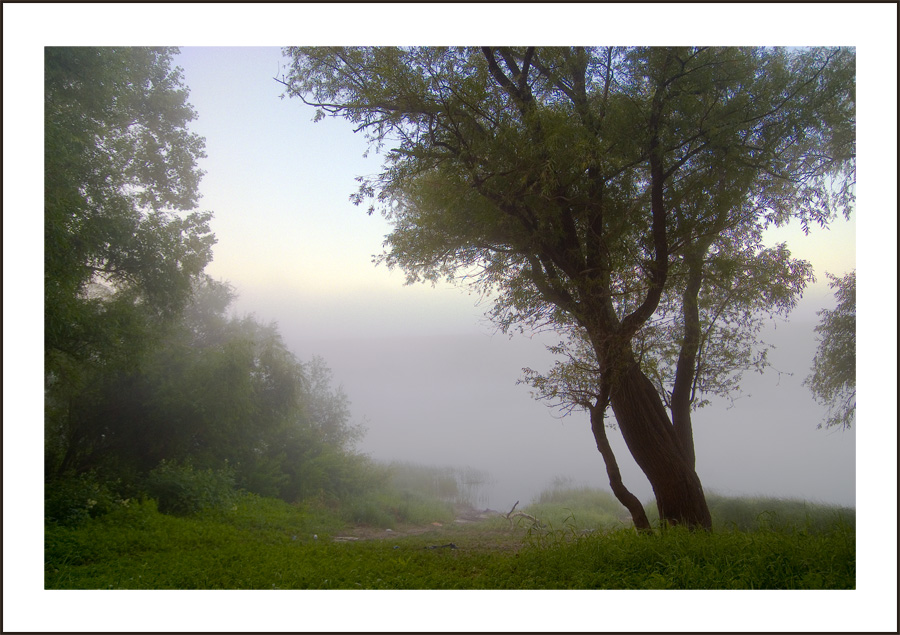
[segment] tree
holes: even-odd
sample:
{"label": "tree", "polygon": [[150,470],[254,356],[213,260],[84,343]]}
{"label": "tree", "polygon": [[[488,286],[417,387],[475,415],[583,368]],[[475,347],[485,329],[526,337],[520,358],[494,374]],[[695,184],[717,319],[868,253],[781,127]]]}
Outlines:
{"label": "tree", "polygon": [[135,366],[141,354],[153,345],[190,297],[192,285],[209,261],[215,240],[208,227],[211,213],[189,212],[197,206],[201,173],[196,162],[204,156],[202,138],[189,132],[186,126],[195,116],[179,69],[170,67],[176,49],[120,48],[50,48],[45,49],[45,225],[44,254],[45,370],[45,428],[48,452],[47,471],[51,474],[73,447],[71,443],[79,415],[71,409],[81,393],[98,390],[103,376],[114,367]]}
{"label": "tree", "polygon": [[[692,283],[690,274],[664,296],[653,318],[642,327],[635,339],[635,346],[642,370],[654,383],[673,419],[684,423],[683,429],[691,430],[692,411],[710,404],[706,397],[713,395],[729,399],[739,390],[743,373],[749,369],[761,373],[769,364],[767,360],[768,346],[758,336],[767,318],[784,317],[793,309],[805,284],[813,279],[810,263],[793,259],[784,245],[766,249],[756,240],[734,245],[733,236],[718,239],[700,269],[703,274]],[[550,349],[562,357],[546,375],[526,367],[524,381],[534,388],[534,395],[567,414],[576,408],[589,413],[596,444],[604,459],[613,492],[630,512],[637,526],[649,527],[645,511],[639,500],[625,487],[605,431],[606,423],[602,409],[602,382],[589,341],[584,330],[574,323],[563,323],[567,339]],[[688,437],[683,444],[690,464],[694,464],[693,439]]]}
{"label": "tree", "polygon": [[[710,257],[731,253],[740,261],[747,246],[753,256],[763,227],[791,219],[826,224],[839,210],[847,214],[853,200],[854,54],[846,49],[587,48],[468,48],[290,48],[286,93],[318,108],[316,117],[341,116],[355,123],[380,150],[390,143],[382,173],[362,181],[355,202],[372,201],[393,224],[381,262],[404,269],[408,281],[460,278],[497,295],[493,316],[501,326],[574,323],[583,335],[591,359],[595,440],[600,448],[603,415],[610,406],[626,444],[653,487],[661,520],[709,529],[712,521],[694,465],[690,409],[702,337],[700,290],[715,272]],[[652,333],[653,319],[678,310],[681,328],[669,411],[642,362],[641,336]],[[807,271],[787,265],[793,276],[786,289],[802,288]],[[657,331],[657,346],[665,344],[664,331]]]}
{"label": "tree", "polygon": [[210,260],[214,238],[208,227],[211,213],[184,213],[197,207],[201,174],[196,162],[204,156],[204,140],[186,127],[197,115],[187,102],[188,90],[184,86],[180,69],[170,67],[176,49],[126,48],[45,48],[45,350],[49,368],[55,372],[67,357],[74,360],[97,359],[141,343],[140,329],[177,313],[189,296],[192,282]]}
{"label": "tree", "polygon": [[855,420],[856,392],[856,272],[854,270],[840,278],[829,274],[831,288],[835,290],[837,305],[834,310],[821,310],[817,314],[823,317],[815,330],[818,335],[819,344],[813,363],[812,372],[804,382],[809,388],[818,402],[829,407],[825,427],[840,426],[844,429],[849,429]]}
{"label": "tree", "polygon": [[321,435],[324,442],[343,451],[350,451],[364,435],[364,427],[350,424],[350,403],[342,387],[332,388],[332,374],[325,361],[321,356],[314,356],[304,367],[305,386],[304,390],[305,396],[304,400],[307,413],[311,421]]}

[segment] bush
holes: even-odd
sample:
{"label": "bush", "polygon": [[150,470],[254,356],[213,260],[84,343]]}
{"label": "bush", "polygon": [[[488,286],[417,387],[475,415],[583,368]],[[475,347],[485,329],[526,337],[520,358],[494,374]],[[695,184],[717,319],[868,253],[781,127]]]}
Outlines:
{"label": "bush", "polygon": [[219,470],[195,470],[190,463],[180,464],[163,460],[159,465],[150,472],[146,480],[146,487],[149,495],[157,500],[160,513],[176,515],[190,515],[206,509],[224,507],[231,503],[236,492],[234,486],[235,482],[233,469],[227,467]]}
{"label": "bush", "polygon": [[88,473],[77,476],[62,478],[45,484],[45,523],[73,527],[81,524],[88,519],[106,514],[121,505],[123,501],[117,493],[120,484],[116,481],[110,482],[103,482],[96,474]]}

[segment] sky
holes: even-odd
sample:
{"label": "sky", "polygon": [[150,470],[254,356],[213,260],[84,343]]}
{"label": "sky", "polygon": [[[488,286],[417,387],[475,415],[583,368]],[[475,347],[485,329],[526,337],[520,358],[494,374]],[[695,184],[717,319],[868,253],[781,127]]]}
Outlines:
{"label": "sky", "polygon": [[[746,378],[744,395],[731,404],[718,402],[694,415],[697,470],[706,490],[731,495],[772,495],[858,506],[861,581],[880,564],[865,549],[886,535],[863,537],[896,502],[896,11],[886,18],[870,5],[822,5],[813,16],[796,7],[767,5],[766,14],[712,6],[700,18],[657,6],[654,26],[620,6],[592,6],[575,22],[563,12],[507,11],[500,7],[461,5],[438,17],[431,8],[405,12],[351,4],[337,9],[317,5],[219,5],[214,12],[199,5],[116,5],[102,10],[56,6],[52,12],[4,4],[4,512],[32,509],[26,518],[40,518],[40,500],[23,499],[7,485],[27,475],[40,480],[40,361],[22,347],[41,338],[41,262],[40,149],[42,45],[181,44],[180,64],[199,117],[191,127],[207,139],[201,207],[215,212],[212,228],[219,240],[208,273],[231,283],[239,295],[234,310],[277,323],[288,345],[302,361],[321,354],[350,399],[354,420],[369,430],[359,449],[378,459],[487,469],[494,480],[483,504],[506,512],[517,499],[524,503],[559,476],[579,485],[609,487],[584,414],[560,419],[516,383],[524,366],[547,370],[553,361],[544,348],[552,339],[502,335],[482,316],[490,306],[464,290],[444,284],[405,286],[403,273],[371,265],[390,226],[349,202],[356,176],[378,171],[380,160],[343,120],[312,123],[313,111],[297,100],[279,99],[281,88],[273,79],[283,61],[277,45],[522,42],[563,45],[574,41],[669,44],[668,33],[710,44],[855,44],[859,62],[859,209],[881,211],[802,236],[792,227],[770,239],[787,241],[794,255],[812,261],[820,282],[809,289],[789,321],[770,331],[773,366],[782,372]],[[832,307],[823,272],[840,273],[859,267],[859,430],[845,432],[816,429],[824,413],[802,385],[815,353],[816,310]],[[571,629],[592,623],[580,597],[568,595],[555,615],[520,606],[531,628],[560,631],[559,614],[573,615]],[[618,433],[610,435],[627,485],[644,501],[651,499],[649,485],[629,458]],[[806,613],[830,625],[859,626],[825,601]],[[40,522],[25,533],[4,530],[4,550],[17,537],[40,557]],[[859,615],[885,603],[867,587],[846,603]],[[42,587],[38,567],[21,572],[21,593]],[[262,623],[229,613],[228,625],[257,631]],[[467,629],[463,616],[449,615],[443,628]],[[367,623],[345,614],[342,631]],[[188,611],[197,602],[172,597],[173,606]],[[78,612],[76,601],[53,597],[59,606]],[[753,41],[740,41],[732,30],[738,22]],[[279,600],[256,600],[275,614]],[[887,544],[896,543],[896,527],[890,522]],[[150,615],[143,629],[165,623]],[[15,560],[4,557],[4,579]],[[795,607],[812,599],[790,599]]]}

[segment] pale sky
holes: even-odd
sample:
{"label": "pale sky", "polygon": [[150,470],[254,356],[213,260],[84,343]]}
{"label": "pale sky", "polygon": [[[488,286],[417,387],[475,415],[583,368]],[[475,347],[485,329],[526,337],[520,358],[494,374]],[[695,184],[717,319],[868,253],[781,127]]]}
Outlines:
{"label": "pale sky", "polygon": [[[555,476],[569,476],[578,484],[607,487],[605,473],[584,415],[559,421],[515,382],[522,366],[549,367],[543,341],[495,335],[475,297],[448,285],[404,287],[402,274],[370,264],[390,227],[349,202],[357,175],[377,171],[380,157],[362,158],[366,143],[342,121],[311,122],[313,112],[297,100],[279,100],[280,86],[272,80],[282,59],[276,44],[537,43],[768,44],[850,44],[858,47],[858,123],[860,251],[856,254],[856,219],[802,238],[791,228],[783,235],[796,256],[812,260],[821,283],[809,291],[789,324],[780,324],[772,334],[774,366],[791,376],[771,373],[745,382],[750,396],[702,410],[694,417],[699,474],[707,491],[787,496],[858,506],[860,580],[864,580],[896,558],[896,356],[896,6],[880,5],[763,5],[703,5],[703,9],[653,5],[654,21],[646,22],[647,7],[596,4],[568,7],[578,16],[541,6],[456,5],[437,14],[436,7],[288,5],[4,5],[4,513],[29,519],[19,527],[4,526],[4,552],[14,539],[33,560],[4,559],[4,579],[16,564],[19,598],[45,621],[78,614],[84,601],[53,596],[56,611],[43,611],[41,566],[41,363],[32,348],[41,340],[41,177],[42,47],[46,45],[181,45],[180,64],[199,116],[192,128],[208,140],[201,208],[215,212],[212,228],[219,240],[209,274],[232,283],[240,296],[235,309],[278,324],[287,342],[301,360],[321,353],[352,401],[353,418],[370,430],[360,449],[379,459],[400,459],[488,469],[497,481],[488,504],[500,508],[538,493]],[[815,310],[834,305],[824,294],[824,272],[845,273],[857,260],[859,273],[859,434],[816,430],[822,412],[802,386],[814,353]],[[811,629],[860,630],[860,617],[897,599],[889,587],[864,586],[843,604],[791,596],[793,608],[777,623]],[[527,627],[542,630],[597,628],[584,596],[566,595],[561,609],[545,614],[531,606],[493,610],[479,600],[472,607],[501,628],[513,628],[517,616],[528,615]],[[227,610],[230,603],[210,597],[227,621],[212,617],[201,628],[259,629],[285,627],[284,599],[255,599],[254,621]],[[438,611],[447,618],[440,628],[470,629],[472,623],[425,598],[416,612],[391,612],[391,627],[422,629],[421,610]],[[371,630],[380,608],[363,598],[368,614],[350,615],[318,594],[314,606],[332,606],[344,620],[338,626],[310,608],[313,622],[344,630]],[[616,433],[611,435],[627,484],[646,502],[651,494]],[[141,609],[130,598],[84,627],[121,629],[121,620]],[[718,601],[705,628],[723,628],[715,619],[741,609],[740,593]],[[186,621],[197,600],[174,595],[171,609]],[[143,614],[142,631],[171,627],[164,616]],[[749,614],[744,629],[759,630],[770,626]],[[671,628],[649,616],[642,630]],[[34,482],[30,497],[12,483]],[[70,630],[72,620],[54,627]]]}

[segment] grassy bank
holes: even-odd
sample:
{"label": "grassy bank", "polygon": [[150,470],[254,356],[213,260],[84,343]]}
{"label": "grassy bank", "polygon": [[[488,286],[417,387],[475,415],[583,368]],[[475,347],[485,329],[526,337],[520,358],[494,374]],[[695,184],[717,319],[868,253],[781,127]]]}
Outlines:
{"label": "grassy bank", "polygon": [[652,589],[855,589],[855,530],[851,510],[839,510],[793,501],[710,498],[718,528],[713,533],[692,533],[676,528],[641,536],[625,525],[616,507],[603,492],[580,490],[555,490],[525,509],[542,522],[538,526],[521,516],[512,522],[501,516],[463,523],[452,521],[438,501],[430,503],[443,520],[430,521],[425,503],[412,505],[415,523],[397,518],[396,502],[413,499],[396,493],[377,514],[393,520],[394,532],[381,525],[348,524],[346,510],[323,504],[298,506],[250,495],[238,495],[229,506],[182,517],[159,513],[155,501],[132,502],[74,527],[48,525],[45,534],[45,588],[51,589]]}

